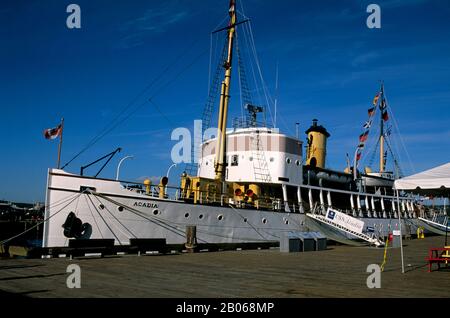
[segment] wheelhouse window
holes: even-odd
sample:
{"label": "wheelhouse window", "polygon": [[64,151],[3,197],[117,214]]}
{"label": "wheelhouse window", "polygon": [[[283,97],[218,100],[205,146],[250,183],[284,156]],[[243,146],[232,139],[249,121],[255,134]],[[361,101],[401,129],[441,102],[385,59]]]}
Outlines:
{"label": "wheelhouse window", "polygon": [[232,155],[231,158],[231,166],[238,166],[239,158],[239,156],[237,155]]}

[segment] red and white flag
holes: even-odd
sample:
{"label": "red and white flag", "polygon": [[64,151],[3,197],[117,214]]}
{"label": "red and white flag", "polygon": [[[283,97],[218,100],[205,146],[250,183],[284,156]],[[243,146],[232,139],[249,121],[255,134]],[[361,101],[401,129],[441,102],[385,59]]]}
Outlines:
{"label": "red and white flag", "polygon": [[62,126],[61,124],[56,127],[57,128],[52,128],[44,130],[44,137],[47,139],[51,140],[55,139],[61,135],[62,130]]}

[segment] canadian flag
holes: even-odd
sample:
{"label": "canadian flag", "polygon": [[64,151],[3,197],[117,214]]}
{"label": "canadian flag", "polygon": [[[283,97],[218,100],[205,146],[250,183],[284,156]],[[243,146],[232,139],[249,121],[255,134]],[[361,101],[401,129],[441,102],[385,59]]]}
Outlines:
{"label": "canadian flag", "polygon": [[44,137],[47,139],[51,140],[55,139],[61,135],[62,130],[62,126],[61,124],[56,127],[57,128],[52,128],[44,130]]}

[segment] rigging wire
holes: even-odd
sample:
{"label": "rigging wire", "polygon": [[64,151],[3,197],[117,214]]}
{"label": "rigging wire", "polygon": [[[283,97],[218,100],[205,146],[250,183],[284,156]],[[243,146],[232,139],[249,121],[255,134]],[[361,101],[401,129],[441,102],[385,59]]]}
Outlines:
{"label": "rigging wire", "polygon": [[[393,159],[394,168],[397,168],[398,172],[398,174],[397,178],[401,178],[403,176],[403,172],[399,164],[397,159],[394,154],[394,153],[390,144],[390,140],[386,138],[386,144],[388,147],[388,149]],[[395,170],[394,171],[395,173]]]}
{"label": "rigging wire", "polygon": [[[106,211],[124,228],[129,234],[135,238],[137,238],[137,236],[122,223],[107,207],[107,206],[102,203],[98,197],[94,196],[94,197],[98,202],[104,206]],[[120,229],[121,228],[116,226],[117,229],[123,233],[121,234],[128,235]]]}
{"label": "rigging wire", "polygon": [[[162,227],[171,232],[175,234],[180,236],[185,237],[184,230],[178,226],[174,226],[169,223],[180,225],[184,225],[184,223],[180,223],[168,221],[162,219],[155,216],[146,216],[140,211],[125,205],[122,205],[118,202],[109,198],[98,193],[90,192],[94,196],[98,196],[118,206],[123,206],[127,210],[134,214],[151,222],[158,226]],[[208,235],[213,236],[224,238],[229,238],[229,236],[221,235],[217,233],[209,232],[201,229],[197,229],[197,233],[200,233]],[[235,239],[245,240],[249,240],[254,238],[239,237],[235,237]],[[269,241],[265,237],[260,234],[264,240],[255,240],[258,241]],[[207,241],[200,239],[197,240],[207,243]],[[255,231],[259,232],[255,228]]]}
{"label": "rigging wire", "polygon": [[[125,114],[145,93],[149,90],[173,67],[192,49],[199,40],[200,39],[195,39],[187,48],[170,63],[142,90],[109,122],[97,135],[93,138],[70,160],[60,169],[63,169],[67,166],[82,154],[94,145],[105,136],[115,128],[126,120],[149,101],[146,101],[134,109],[131,114],[127,116],[123,119],[119,120],[121,116]],[[200,56],[204,54],[203,52]],[[198,59],[196,57],[195,61]],[[191,63],[189,66],[193,65]]]}
{"label": "rigging wire", "polygon": [[376,136],[379,136],[380,132],[380,126],[375,123],[375,119],[377,115],[378,111],[378,107],[379,106],[375,107],[375,112],[373,116],[371,118],[372,123],[370,127],[368,129],[370,136],[374,136],[368,140],[370,141],[365,144],[365,145],[369,145],[364,147],[367,149],[366,152],[370,157],[367,163],[367,158],[364,157],[361,161],[361,165],[367,164],[370,168],[372,166],[375,160],[376,153],[379,145],[380,139]]}
{"label": "rigging wire", "polygon": [[105,225],[106,225],[117,241],[121,246],[122,244],[120,240],[108,224],[105,220],[101,214],[98,210],[91,198],[90,198],[88,194],[87,197],[92,204],[97,213],[103,221]]}
{"label": "rigging wire", "polygon": [[[269,92],[264,80],[256,51],[256,46],[254,42],[250,22],[248,26],[246,22],[243,27],[243,32],[247,45],[250,49],[252,56],[255,61],[256,67],[258,71],[256,72],[253,63],[250,63],[250,68],[252,72],[254,84],[256,89],[255,90],[259,104],[263,105],[261,93],[262,91],[266,101],[269,114],[270,118],[272,121],[272,125],[275,129],[275,120],[270,106],[275,104]],[[290,126],[286,122],[283,116],[279,112],[278,116],[286,131],[290,133],[293,137],[295,134]],[[258,72],[261,83],[260,89],[259,86],[256,73]],[[244,18],[249,19],[243,12],[239,12]],[[241,4],[242,7],[242,1]]]}
{"label": "rigging wire", "polygon": [[244,106],[242,88],[242,83],[240,67],[241,62],[241,58],[239,50],[239,40],[238,33],[236,30],[236,48],[238,59],[238,79],[239,87],[240,95],[239,93],[240,102],[241,118],[243,122],[244,120]]}
{"label": "rigging wire", "polygon": [[[404,140],[401,135],[397,123],[395,123],[399,141],[396,140],[394,143],[394,147],[395,147],[397,153],[399,153],[399,156],[401,160],[402,158],[400,150],[401,149],[403,149],[406,154],[406,156],[408,163],[410,170],[411,168],[411,173],[415,173],[417,172],[416,168],[406,147]],[[394,119],[396,118],[392,117],[394,121],[396,120]],[[391,113],[389,114],[392,116],[393,116]]]}
{"label": "rigging wire", "polygon": [[[270,94],[264,80],[261,69],[256,49],[256,45],[254,39],[251,23],[250,21],[244,25],[244,30],[247,30],[248,34],[248,40],[251,53],[252,53],[261,83],[261,87],[266,101],[269,115],[272,122],[272,126],[274,126],[274,119],[272,113],[270,99]],[[245,14],[245,12],[242,1],[240,3],[242,12],[238,12],[246,19],[250,20]]]}
{"label": "rigging wire", "polygon": [[[211,119],[214,112],[215,106],[220,89],[221,84],[220,77],[221,72],[223,68],[223,63],[225,62],[227,50],[227,41],[224,41],[221,53],[221,55],[215,54],[213,58],[218,59],[217,64],[213,78],[203,110],[201,119],[202,121],[201,132],[200,136],[195,136],[194,141],[191,145],[191,155],[196,159],[201,151],[200,145],[203,141],[203,137],[206,130],[211,127]],[[189,163],[185,163],[185,171],[190,175],[196,174],[198,167],[196,160],[195,159]]]}
{"label": "rigging wire", "polygon": [[[184,231],[176,227],[171,225],[166,221],[162,219],[155,216],[147,216],[143,213],[135,209],[125,205],[121,205],[120,203],[98,193],[95,193],[91,191],[91,192],[94,196],[98,196],[118,206],[122,206],[129,211],[138,216],[147,220],[156,225],[164,228],[169,231],[173,232],[173,233],[178,235],[184,237]],[[173,222],[171,222],[175,224],[177,223]]]}
{"label": "rigging wire", "polygon": [[208,92],[210,91],[211,79],[212,60],[213,50],[212,51],[213,43],[213,34],[211,34],[210,37],[210,51],[209,58],[208,75]]}
{"label": "rigging wire", "polygon": [[260,78],[263,91],[267,104],[268,112],[269,110],[269,115],[272,121],[272,127],[273,125],[273,117],[271,109],[271,105],[269,101],[269,97],[270,95],[268,91],[267,86],[265,83],[262,73],[259,61],[256,50],[256,46],[254,40],[251,24],[249,21],[248,26],[250,33],[251,47],[255,61]]}
{"label": "rigging wire", "polygon": [[[413,173],[417,172],[416,171],[414,164],[413,164],[409,153],[407,149],[404,141],[400,132],[400,129],[393,113],[389,106],[388,108],[389,114],[389,116],[391,116],[393,122],[396,130],[398,133],[399,138],[401,146],[402,146],[404,151],[405,151],[410,167],[411,168]],[[386,102],[386,104],[389,105],[389,104],[386,97],[385,96]]]}
{"label": "rigging wire", "polygon": [[54,216],[61,212],[63,210],[78,198],[81,194],[80,192],[78,195],[77,193],[73,199],[59,210],[52,215],[42,221],[37,223],[33,226],[22,232],[14,236],[9,238],[2,241],[0,241],[0,245],[2,245],[28,232],[42,224],[46,222]]}
{"label": "rigging wire", "polygon": [[92,217],[92,218],[94,221],[96,225],[97,229],[99,233],[103,240],[104,237],[102,231],[101,231],[96,219],[93,213],[88,201],[87,196],[84,196],[85,201],[88,208]]}
{"label": "rigging wire", "polygon": [[[257,228],[247,221],[247,222],[254,231],[264,239],[266,238],[257,230]],[[234,212],[240,216],[238,217],[241,217],[244,221],[245,219],[230,203],[229,205]]]}
{"label": "rigging wire", "polygon": [[[210,35],[210,51],[209,66],[208,75],[209,73],[208,80],[208,92],[210,91],[211,79],[212,65],[213,49],[212,51],[213,41],[213,37],[215,33],[213,31]],[[228,18],[228,16],[227,14],[224,18],[213,30],[215,30],[219,29]],[[217,44],[218,41],[215,41],[214,54],[214,56],[216,56]]]}
{"label": "rigging wire", "polygon": [[[258,82],[256,76],[255,68],[253,64],[254,63],[249,63],[252,74],[253,80],[255,87],[255,91],[257,95],[257,100],[259,104],[259,105],[263,105],[262,97],[258,88]],[[246,44],[246,48],[250,47],[249,40],[248,41],[249,37],[247,28],[244,24],[243,29],[244,41]],[[247,59],[251,61],[248,50],[246,51],[245,51]]]}
{"label": "rigging wire", "polygon": [[[367,152],[371,154],[368,164],[368,166],[371,167],[374,163],[377,150],[378,147],[380,142],[380,139],[377,138],[377,142],[373,144],[372,145],[370,149],[371,150]],[[365,163],[365,161],[362,162]]]}

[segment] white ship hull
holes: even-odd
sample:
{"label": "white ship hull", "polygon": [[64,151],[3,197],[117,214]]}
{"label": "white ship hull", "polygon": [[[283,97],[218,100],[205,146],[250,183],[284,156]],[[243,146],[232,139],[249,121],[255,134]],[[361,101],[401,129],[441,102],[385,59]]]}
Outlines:
{"label": "white ship hull", "polygon": [[[88,225],[81,238],[113,238],[116,245],[129,244],[129,238],[165,238],[168,244],[181,244],[186,242],[186,226],[193,225],[197,226],[197,239],[199,243],[237,243],[279,241],[284,233],[292,231],[308,231],[305,214],[244,209],[240,209],[229,206],[213,206],[187,203],[179,200],[162,199],[125,188],[120,181],[79,176],[67,173],[61,170],[49,169],[46,203],[46,210],[43,243],[43,247],[62,247],[68,245],[69,238],[65,236],[63,226],[70,212],[74,212],[80,220]],[[365,226],[374,228],[380,236],[386,236],[398,227],[398,219],[372,218],[364,218]],[[402,226],[410,225],[410,232],[414,233],[417,227],[415,219],[404,219]]]}
{"label": "white ship hull", "polygon": [[[182,201],[163,199],[124,189],[119,181],[83,177],[69,174],[61,170],[53,169],[49,171],[46,210],[44,232],[43,247],[67,246],[69,238],[65,237],[62,226],[70,212],[74,212],[81,221],[90,225],[83,238],[114,238],[116,245],[129,244],[129,238],[165,238],[168,244],[178,244],[186,242],[185,230],[187,225],[195,225],[197,229],[197,239],[199,243],[232,243],[274,241],[278,241],[283,232],[304,230],[304,215],[297,213],[266,212],[258,210],[240,209],[222,206],[212,206],[186,203]],[[80,188],[92,188],[80,194]],[[123,207],[123,211],[119,211],[119,206]]]}

